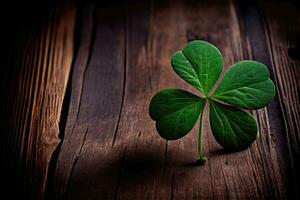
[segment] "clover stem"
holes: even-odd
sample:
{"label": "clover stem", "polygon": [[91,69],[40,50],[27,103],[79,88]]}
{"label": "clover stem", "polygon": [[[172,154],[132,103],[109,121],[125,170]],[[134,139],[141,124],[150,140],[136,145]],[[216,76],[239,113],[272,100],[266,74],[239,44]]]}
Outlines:
{"label": "clover stem", "polygon": [[198,139],[198,158],[197,162],[202,165],[203,163],[204,165],[207,160],[207,158],[203,155],[202,142],[202,131],[203,111],[200,116],[199,132]]}

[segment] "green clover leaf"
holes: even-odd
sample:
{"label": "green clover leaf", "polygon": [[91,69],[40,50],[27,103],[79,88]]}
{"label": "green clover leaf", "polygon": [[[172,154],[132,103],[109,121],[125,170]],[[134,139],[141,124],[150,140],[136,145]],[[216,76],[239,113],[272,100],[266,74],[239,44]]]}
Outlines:
{"label": "green clover leaf", "polygon": [[168,89],[162,90],[155,94],[151,100],[149,111],[150,116],[156,123],[156,128],[161,137],[167,140],[175,140],[185,136],[194,126],[200,115],[200,123],[198,141],[198,161],[203,164],[207,159],[203,156],[201,135],[202,131],[202,119],[204,107],[207,101],[209,102],[209,115],[211,130],[217,142],[225,149],[233,151],[237,151],[249,147],[258,136],[258,130],[256,121],[251,114],[241,109],[253,110],[261,108],[265,106],[272,100],[275,95],[275,87],[273,82],[269,77],[269,73],[268,69],[264,64],[254,61],[249,60],[241,61],[233,65],[226,71],[222,80],[213,94],[209,96],[211,90],[219,77],[223,67],[223,57],[219,50],[211,44],[205,41],[196,40],[188,43],[184,49],[173,54],[171,61],[172,66],[175,72],[183,79],[201,92],[204,96],[204,98],[195,95],[187,91],[179,89]]}
{"label": "green clover leaf", "polygon": [[207,96],[209,92],[214,85],[218,78],[222,70],[223,64],[223,58],[219,50],[214,46],[209,43],[204,41],[200,41],[196,40],[188,43],[186,47],[181,51],[176,52],[172,57],[171,62],[173,68],[176,73],[187,82],[196,88],[205,95]]}

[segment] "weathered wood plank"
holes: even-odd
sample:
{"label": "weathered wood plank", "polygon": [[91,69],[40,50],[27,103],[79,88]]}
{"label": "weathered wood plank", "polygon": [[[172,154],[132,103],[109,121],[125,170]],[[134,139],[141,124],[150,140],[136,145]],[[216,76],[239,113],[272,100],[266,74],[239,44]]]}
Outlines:
{"label": "weathered wood plank", "polygon": [[[246,3],[237,4],[229,1],[192,1],[132,2],[128,5],[121,3],[103,5],[96,7],[92,18],[86,10],[86,23],[82,29],[82,38],[74,67],[69,114],[64,139],[57,164],[55,178],[53,184],[53,196],[58,199],[205,199],[281,199],[291,197],[295,191],[289,188],[292,163],[284,162],[290,147],[284,144],[293,136],[297,136],[297,118],[299,110],[292,114],[292,108],[298,108],[296,102],[290,107],[281,94],[286,89],[285,85],[277,82],[285,73],[277,73],[280,59],[270,56],[279,54],[280,50],[268,49],[265,34],[269,34],[271,38],[285,48],[285,38],[267,32],[263,25],[255,5]],[[148,107],[151,96],[160,89],[177,87],[196,92],[172,72],[170,64],[170,57],[173,52],[183,47],[187,40],[203,39],[211,42],[220,48],[225,60],[225,69],[235,62],[244,59],[257,59],[267,64],[270,68],[277,84],[278,98],[269,106],[254,113],[260,128],[260,137],[249,149],[235,153],[225,153],[215,141],[211,133],[208,120],[204,122],[203,131],[204,151],[210,161],[204,166],[197,166],[193,163],[197,157],[197,124],[191,134],[180,140],[167,142],[160,138],[156,132],[154,124],[148,116]],[[289,90],[289,100],[297,102],[297,97]],[[269,26],[276,32],[279,28],[270,22]],[[295,154],[291,159],[296,159],[297,149],[290,144]],[[290,86],[297,80],[295,74],[291,79]],[[288,60],[296,66],[290,70],[296,71],[297,62]],[[281,123],[283,119],[292,122]],[[295,132],[288,132],[291,126]],[[289,110],[281,109],[285,105]],[[269,46],[274,42],[270,39]]]}
{"label": "weathered wood plank", "polygon": [[265,2],[260,2],[261,13],[264,13],[265,19],[265,26],[269,52],[273,67],[274,79],[276,80],[277,86],[278,97],[283,118],[282,122],[286,130],[282,137],[286,138],[283,145],[287,147],[288,151],[284,156],[282,163],[282,165],[291,165],[287,179],[286,184],[288,184],[291,194],[290,198],[300,198],[300,172],[297,170],[300,166],[300,101],[299,97],[300,85],[299,79],[300,75],[300,62],[299,46],[300,42],[299,38],[300,32],[300,24],[299,20],[300,14],[295,3],[296,2],[273,2],[267,1]]}
{"label": "weathered wood plank", "polygon": [[[117,180],[113,176],[119,172],[119,166],[112,168],[110,172],[101,177],[101,174],[95,175],[102,167],[99,163],[108,168],[109,164],[109,160],[102,158],[106,155],[104,147],[113,143],[113,138],[116,131],[123,99],[124,81],[124,77],[125,47],[126,43],[125,36],[125,10],[123,10],[122,5],[116,4],[111,7],[95,8],[94,15],[90,16],[91,10],[89,7],[85,12],[88,16],[83,20],[87,20],[87,24],[83,23],[84,32],[82,36],[73,74],[74,85],[72,87],[72,91],[69,114],[62,147],[57,166],[53,188],[53,195],[59,198],[81,199],[87,197],[91,198],[100,195],[113,194],[114,186]],[[112,174],[110,178],[103,179],[108,174]],[[93,28],[93,35],[88,35]],[[97,183],[91,185],[90,181]],[[106,185],[110,186],[103,189]],[[88,57],[88,61],[84,60]]]}
{"label": "weathered wood plank", "polygon": [[4,185],[8,185],[8,191],[12,191],[11,195],[22,195],[27,199],[42,199],[45,190],[49,163],[53,152],[60,140],[58,136],[59,132],[59,123],[62,105],[72,61],[73,51],[73,30],[75,19],[75,7],[71,4],[63,4],[58,7],[51,6],[51,12],[45,7],[41,8],[45,13],[38,12],[37,16],[33,14],[33,18],[29,17],[25,17],[28,21],[22,20],[17,33],[12,33],[16,38],[17,42],[13,43],[11,57],[8,58],[9,62],[5,67],[8,71],[3,75],[6,78],[1,86],[4,104],[1,105],[1,160],[4,168],[5,178],[1,179]]}

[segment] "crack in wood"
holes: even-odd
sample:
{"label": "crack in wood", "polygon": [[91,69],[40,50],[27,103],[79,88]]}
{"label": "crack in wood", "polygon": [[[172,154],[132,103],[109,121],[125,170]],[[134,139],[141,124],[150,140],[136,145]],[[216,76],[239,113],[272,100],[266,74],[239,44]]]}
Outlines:
{"label": "crack in wood", "polygon": [[124,69],[123,74],[123,89],[122,93],[120,109],[119,108],[118,118],[115,129],[113,135],[112,144],[112,148],[114,147],[118,131],[119,131],[119,125],[123,108],[124,101],[125,97],[126,87],[126,80],[128,64],[128,41],[128,22],[127,11],[126,9],[126,14],[124,26],[125,33],[124,36],[124,58],[123,65]]}
{"label": "crack in wood", "polygon": [[66,199],[67,198],[68,190],[69,186],[70,188],[71,180],[72,176],[76,165],[79,158],[82,152],[82,150],[86,140],[88,131],[88,126],[87,126],[84,136],[83,140],[81,144],[80,149],[76,157],[75,158],[71,168],[70,175],[69,174],[67,184],[64,191],[63,195],[63,199]]}
{"label": "crack in wood", "polygon": [[171,190],[170,200],[173,200],[174,198],[174,188],[175,180],[175,176],[176,175],[172,174],[171,179],[171,187],[170,192]]}

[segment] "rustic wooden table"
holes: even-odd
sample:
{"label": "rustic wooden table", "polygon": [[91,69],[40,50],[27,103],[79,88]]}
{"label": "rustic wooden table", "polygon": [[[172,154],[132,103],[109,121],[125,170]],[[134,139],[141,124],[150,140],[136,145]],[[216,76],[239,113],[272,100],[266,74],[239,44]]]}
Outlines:
{"label": "rustic wooden table", "polygon": [[[44,6],[37,13],[31,8],[32,15],[24,19],[13,21],[16,25],[4,31],[7,38],[2,49],[7,49],[1,69],[1,137],[0,144],[4,188],[5,192],[12,191],[11,195],[22,194],[25,199],[245,199],[300,199],[300,131],[300,104],[299,100],[300,78],[300,21],[299,6],[298,2],[213,0],[207,1],[148,1],[107,2],[101,4],[69,2]],[[277,96],[267,107],[253,112],[259,125],[260,136],[250,148],[241,152],[227,153],[218,145],[211,134],[208,120],[204,124],[204,151],[210,161],[204,166],[194,165],[197,154],[197,125],[189,135],[178,141],[164,141],[156,132],[154,123],[148,115],[149,102],[152,95],[161,88],[181,88],[193,90],[172,71],[170,63],[170,54],[183,47],[189,40],[202,39],[215,44],[221,51],[225,60],[225,69],[239,60],[253,59],[266,64],[276,85]]]}

